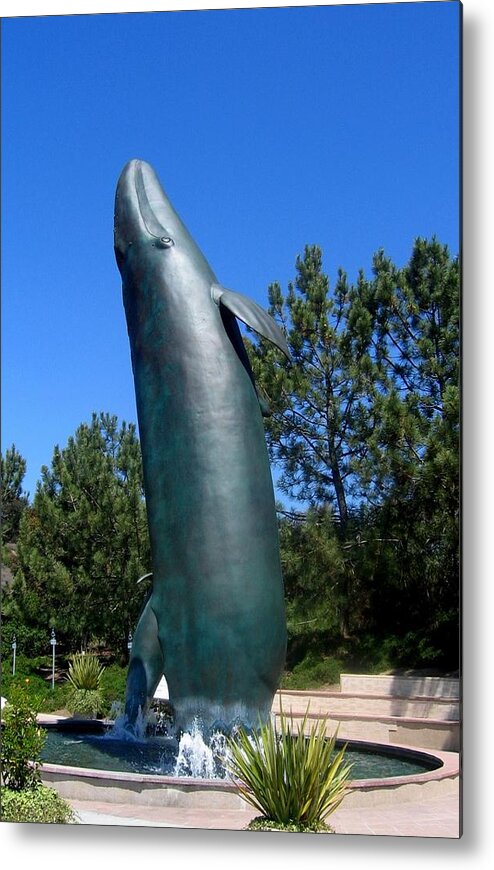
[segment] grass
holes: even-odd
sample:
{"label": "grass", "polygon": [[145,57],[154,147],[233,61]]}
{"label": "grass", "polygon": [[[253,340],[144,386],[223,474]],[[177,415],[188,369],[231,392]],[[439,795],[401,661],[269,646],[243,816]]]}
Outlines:
{"label": "grass", "polygon": [[315,823],[308,825],[293,822],[285,823],[277,821],[272,821],[263,816],[258,816],[251,820],[247,827],[248,830],[255,831],[281,831],[301,833],[335,833],[334,829],[326,822]]}

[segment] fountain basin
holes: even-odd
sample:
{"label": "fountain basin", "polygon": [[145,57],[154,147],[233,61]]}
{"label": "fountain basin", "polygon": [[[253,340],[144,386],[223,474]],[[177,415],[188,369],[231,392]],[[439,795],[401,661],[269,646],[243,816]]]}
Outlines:
{"label": "fountain basin", "polygon": [[[161,806],[191,808],[241,809],[250,808],[241,796],[233,783],[224,779],[207,779],[159,774],[109,770],[43,762],[41,772],[42,782],[56,789],[63,797],[71,799],[148,806]],[[351,780],[345,800],[345,806],[370,807],[445,795],[455,793],[459,776],[459,757],[456,753],[439,751],[431,753],[400,745],[374,743],[369,741],[352,741],[350,747],[390,757],[394,756],[414,761],[430,769],[408,775]],[[66,720],[44,723],[46,728],[62,726],[64,731],[71,730],[77,734],[94,726],[102,732],[110,723]]]}

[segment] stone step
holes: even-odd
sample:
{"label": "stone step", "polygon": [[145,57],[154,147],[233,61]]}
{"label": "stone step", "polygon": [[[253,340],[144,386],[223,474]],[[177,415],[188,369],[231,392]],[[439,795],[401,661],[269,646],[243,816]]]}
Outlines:
{"label": "stone step", "polygon": [[459,721],[459,702],[450,699],[432,698],[406,698],[338,693],[294,692],[283,690],[277,692],[273,704],[273,710],[277,712],[304,714],[308,708],[310,714],[337,716],[341,714],[359,716],[385,716],[455,721]]}
{"label": "stone step", "polygon": [[388,695],[392,697],[409,698],[423,697],[441,699],[460,700],[460,682],[458,678],[442,677],[391,675],[380,674],[376,675],[346,674],[340,674],[340,692],[347,694],[356,694],[360,695],[367,694],[378,696]]}
{"label": "stone step", "polygon": [[[317,721],[326,720],[325,732],[329,736],[338,731],[338,736],[342,739],[355,739],[386,743],[394,743],[425,748],[459,752],[461,739],[459,720],[439,720],[441,719],[358,713],[314,712],[312,703],[309,709],[309,715],[306,725],[307,734]],[[298,731],[306,711],[307,699],[305,696],[300,713],[293,709],[298,705],[292,702],[291,715],[288,720],[288,727]],[[272,710],[275,718],[279,717],[279,696],[274,701]],[[283,712],[288,713],[287,707],[283,701]]]}

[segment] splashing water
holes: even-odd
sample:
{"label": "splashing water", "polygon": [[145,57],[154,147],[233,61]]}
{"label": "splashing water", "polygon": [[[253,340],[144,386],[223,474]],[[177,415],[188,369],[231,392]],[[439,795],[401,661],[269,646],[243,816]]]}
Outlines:
{"label": "splashing water", "polygon": [[129,728],[129,722],[126,714],[119,715],[115,720],[111,729],[107,732],[106,737],[113,740],[132,741],[143,742],[146,738],[146,734],[148,726],[148,720],[139,706],[138,715],[132,729]]}
{"label": "splashing water", "polygon": [[209,740],[205,739],[199,720],[195,719],[191,731],[183,733],[180,739],[177,758],[173,776],[212,779],[225,778],[224,764],[228,754],[227,739],[224,733],[219,731],[213,732]]}
{"label": "splashing water", "polygon": [[109,713],[108,718],[114,722],[118,719],[123,715],[124,707],[123,703],[119,701],[113,701],[111,705]]}
{"label": "splashing water", "polygon": [[[171,776],[204,779],[224,779],[227,775],[227,763],[231,756],[225,731],[205,729],[199,717],[194,719],[190,730],[182,733],[180,737],[169,734],[167,718],[162,723],[159,716],[152,712],[144,714],[140,708],[135,722],[131,728],[127,717],[115,704],[114,712],[119,713],[112,726],[99,740],[125,743],[129,747],[133,745],[141,752],[152,752],[154,769],[163,773],[167,767]],[[237,721],[228,730],[232,736],[242,725]],[[163,756],[156,757],[155,753],[162,746],[164,750]],[[168,768],[171,760],[173,765],[172,769]],[[151,766],[146,772],[152,772]]]}

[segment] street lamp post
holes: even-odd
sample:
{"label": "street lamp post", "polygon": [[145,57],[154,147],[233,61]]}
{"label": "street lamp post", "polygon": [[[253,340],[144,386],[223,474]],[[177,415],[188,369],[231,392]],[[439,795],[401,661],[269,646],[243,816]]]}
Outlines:
{"label": "street lamp post", "polygon": [[56,642],[57,644],[55,633],[55,631],[52,627],[50,643],[52,647],[52,680],[51,682],[52,690],[54,689],[55,675],[55,656]]}
{"label": "street lamp post", "polygon": [[16,640],[16,634],[14,633],[12,637],[12,642],[11,646],[13,651],[12,674],[13,675],[15,675],[16,663],[16,649],[17,645]]}

